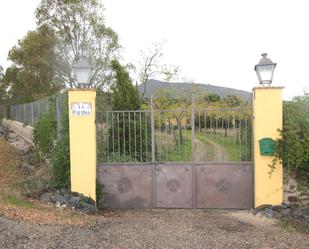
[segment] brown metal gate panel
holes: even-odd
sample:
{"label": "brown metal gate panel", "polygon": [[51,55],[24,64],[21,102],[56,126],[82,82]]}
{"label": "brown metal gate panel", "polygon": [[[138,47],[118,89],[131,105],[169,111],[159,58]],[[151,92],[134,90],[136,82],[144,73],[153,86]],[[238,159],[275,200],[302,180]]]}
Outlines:
{"label": "brown metal gate panel", "polygon": [[167,208],[192,208],[192,174],[191,165],[170,165],[157,165],[155,170],[156,178],[156,207]]}
{"label": "brown metal gate panel", "polygon": [[197,208],[227,208],[248,209],[253,206],[253,164],[216,164],[212,165],[196,165],[197,201]]}
{"label": "brown metal gate panel", "polygon": [[98,181],[104,185],[104,206],[111,208],[147,208],[151,207],[152,201],[152,165],[103,165],[98,167]]}

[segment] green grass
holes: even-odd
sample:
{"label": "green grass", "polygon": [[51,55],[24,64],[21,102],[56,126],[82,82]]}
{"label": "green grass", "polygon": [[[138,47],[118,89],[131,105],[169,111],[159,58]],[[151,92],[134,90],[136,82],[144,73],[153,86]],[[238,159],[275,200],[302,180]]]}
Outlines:
{"label": "green grass", "polygon": [[236,162],[241,161],[240,158],[240,147],[235,138],[234,137],[224,136],[220,134],[206,133],[206,137],[211,141],[221,146],[223,146],[222,147],[224,151],[227,155],[229,159],[229,161],[233,161]]}
{"label": "green grass", "polygon": [[298,232],[302,233],[307,234],[309,233],[309,222],[303,221],[286,221],[280,220],[280,225],[285,231],[290,232]]}
{"label": "green grass", "polygon": [[4,194],[2,196],[3,201],[14,206],[24,208],[35,208],[35,206],[31,201],[21,198],[15,197],[17,196]]}
{"label": "green grass", "polygon": [[205,133],[200,132],[196,132],[196,137],[200,137],[198,136],[204,137],[204,140],[209,140],[223,147],[224,150],[228,157],[229,161],[236,162],[243,161],[246,159],[245,156],[246,152],[247,154],[247,161],[250,161],[250,155],[249,150],[252,149],[248,146],[246,151],[246,149],[244,145],[244,141],[241,147],[240,146],[239,142],[237,142],[236,138],[231,136],[225,136],[221,134],[206,133],[206,137],[205,138]]}
{"label": "green grass", "polygon": [[[156,156],[157,160],[157,161],[174,162],[183,162],[192,161],[192,145],[191,138],[188,137],[184,135],[184,140],[182,144],[178,145],[174,143],[173,143],[168,146],[168,150],[163,151]],[[158,143],[156,147],[159,147]]]}
{"label": "green grass", "polygon": [[[196,132],[195,135],[196,139],[200,140],[205,145],[206,149],[204,152],[206,153],[206,157],[207,161],[213,161],[214,159],[215,153],[213,145],[207,139],[204,134]],[[191,131],[185,131],[184,133],[188,140],[189,138],[191,142]]]}

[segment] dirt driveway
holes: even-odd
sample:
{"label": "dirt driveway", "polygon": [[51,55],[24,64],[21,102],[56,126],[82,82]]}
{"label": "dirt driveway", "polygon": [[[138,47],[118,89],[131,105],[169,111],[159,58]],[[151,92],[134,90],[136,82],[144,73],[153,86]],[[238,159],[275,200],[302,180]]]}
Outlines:
{"label": "dirt driveway", "polygon": [[271,248],[290,249],[297,248],[304,249],[309,248],[309,235],[283,230],[275,221],[253,215],[247,211],[177,210],[129,210],[127,211],[117,211],[109,217],[98,216],[95,222],[84,225],[45,225],[33,224],[10,220],[0,217],[0,248],[71,248],[103,248],[107,249],[118,248],[128,248],[132,249],[147,248],[203,248],[207,249],[220,248],[233,248],[237,249],[246,248],[257,248],[262,249]]}

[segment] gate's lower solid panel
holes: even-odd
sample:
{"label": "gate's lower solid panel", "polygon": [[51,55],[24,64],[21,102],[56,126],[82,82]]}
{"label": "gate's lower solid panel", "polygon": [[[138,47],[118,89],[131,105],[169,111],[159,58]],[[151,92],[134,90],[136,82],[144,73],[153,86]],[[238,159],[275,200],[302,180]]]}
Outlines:
{"label": "gate's lower solid panel", "polygon": [[104,185],[104,206],[111,208],[147,208],[151,207],[152,197],[152,169],[151,165],[103,165],[98,167],[98,181]]}
{"label": "gate's lower solid panel", "polygon": [[156,206],[163,208],[192,208],[192,174],[191,165],[156,165]]}
{"label": "gate's lower solid panel", "polygon": [[253,207],[253,164],[216,164],[214,165],[196,165],[197,201],[197,208],[227,208],[248,209]]}

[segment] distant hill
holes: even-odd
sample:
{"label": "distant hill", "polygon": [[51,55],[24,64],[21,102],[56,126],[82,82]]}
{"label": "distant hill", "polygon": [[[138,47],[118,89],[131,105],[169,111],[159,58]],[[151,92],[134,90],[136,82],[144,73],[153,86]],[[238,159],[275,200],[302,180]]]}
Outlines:
{"label": "distant hill", "polygon": [[[179,98],[185,98],[189,97],[187,93],[191,94],[193,87],[195,92],[204,93],[213,93],[219,95],[221,99],[229,95],[234,95],[239,97],[244,100],[250,101],[252,98],[252,94],[249,92],[226,87],[216,86],[208,84],[190,83],[170,83],[164,82],[157,80],[151,79],[148,80],[145,94],[144,98],[149,98],[156,95],[161,89],[167,90],[171,95],[171,97],[176,99]],[[144,90],[144,84],[140,84],[142,85],[138,85],[138,91],[142,94]]]}

